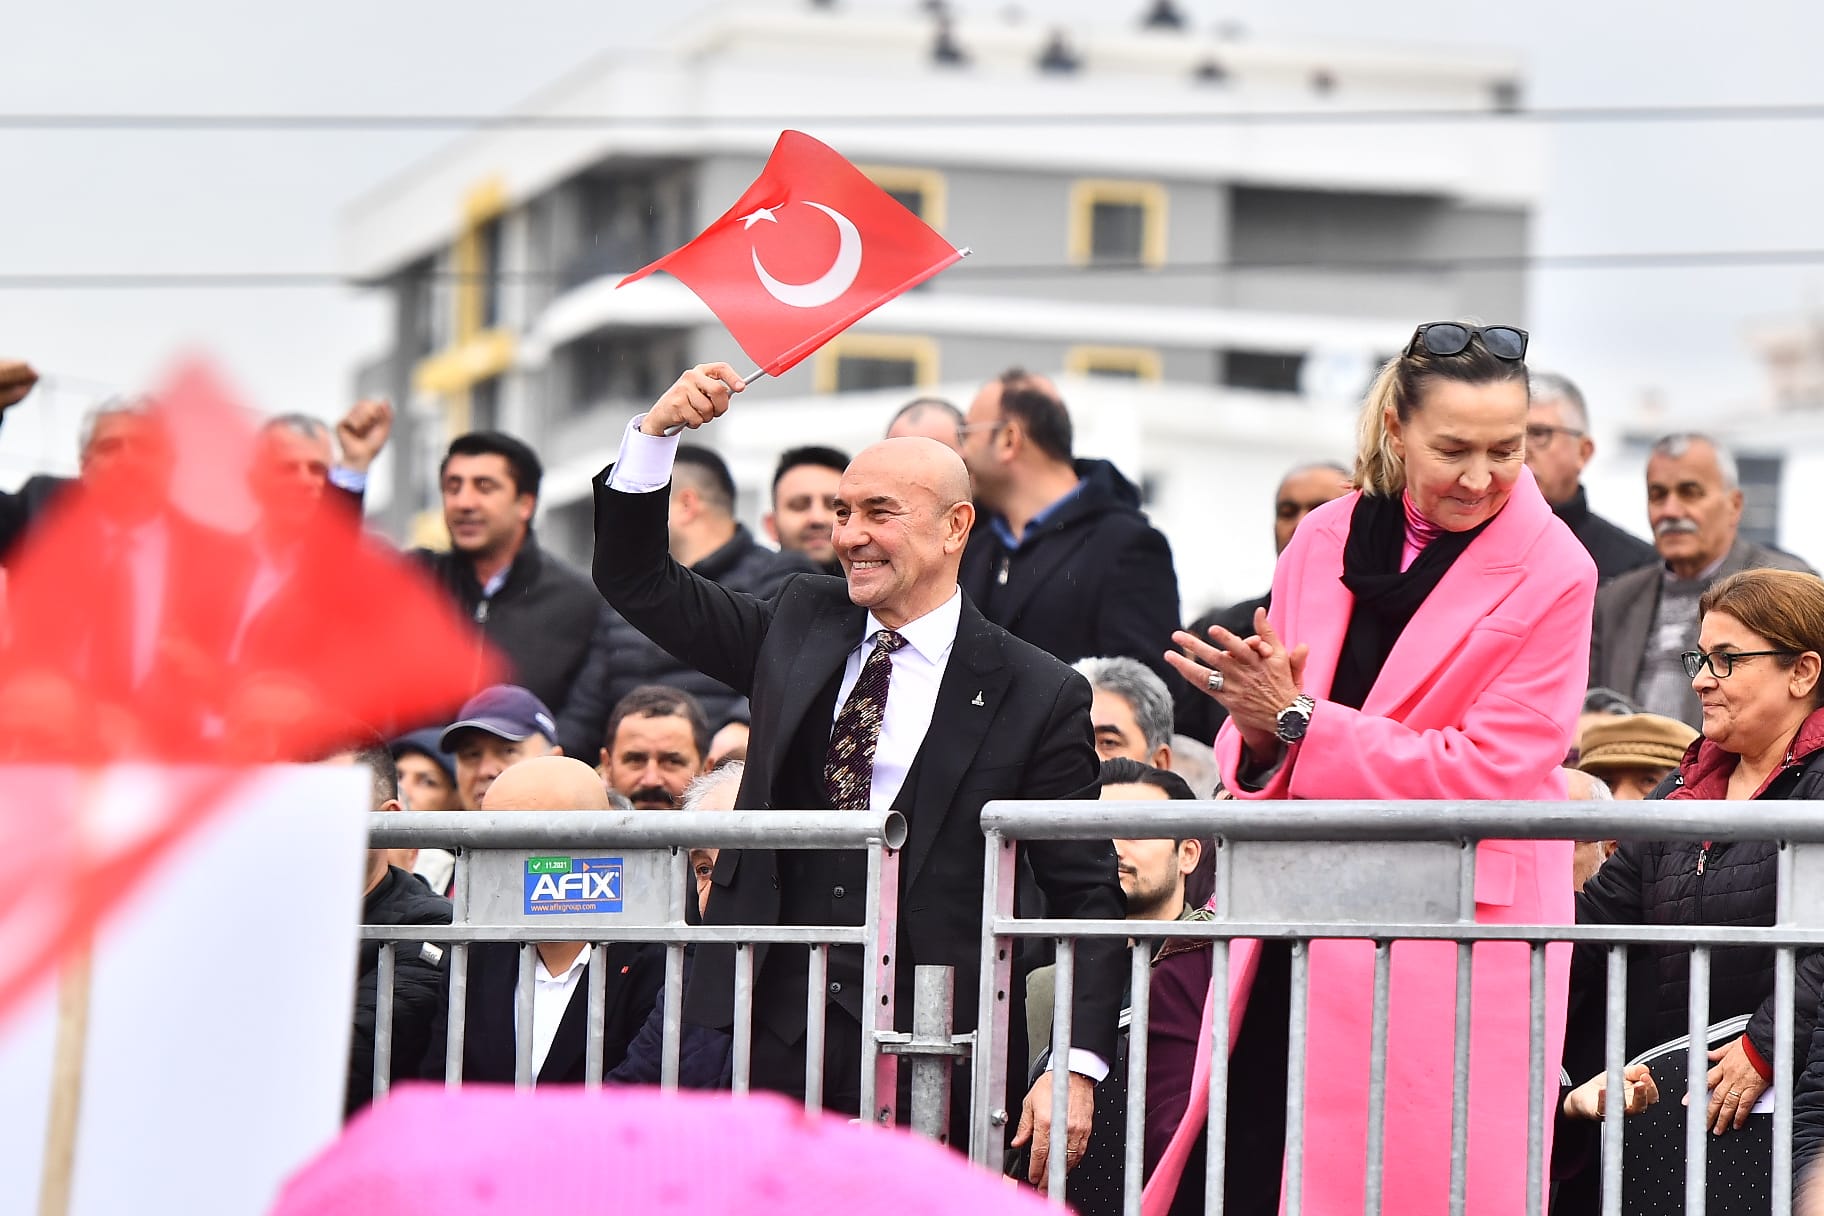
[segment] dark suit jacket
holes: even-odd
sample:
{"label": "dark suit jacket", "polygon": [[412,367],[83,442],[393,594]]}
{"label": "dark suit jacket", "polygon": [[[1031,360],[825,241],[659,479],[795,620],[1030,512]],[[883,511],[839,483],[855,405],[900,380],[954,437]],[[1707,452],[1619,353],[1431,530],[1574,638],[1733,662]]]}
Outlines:
{"label": "dark suit jacket", "polygon": [[1179,624],[1178,588],[1170,545],[1139,508],[1139,492],[1107,461],[1077,461],[1080,489],[1042,522],[1032,524],[1017,549],[1009,550],[986,519],[979,520],[964,556],[958,582],[986,618],[1068,664],[1087,657],[1127,656],[1146,664],[1169,682],[1178,678],[1163,657]]}
{"label": "dark suit jacket", "polygon": [[[476,943],[469,950],[462,1081],[513,1083],[516,1063],[515,994],[519,971],[516,943]],[[648,943],[610,943],[606,952],[604,1072],[619,1066],[662,989],[665,966],[663,947]],[[585,964],[536,1080],[538,1084],[580,1084],[585,1080],[589,973]],[[438,1020],[425,1061],[426,1076],[443,1080],[447,1038],[447,1018]]]}
{"label": "dark suit jacket", "polygon": [[[931,725],[895,804],[908,819],[908,838],[900,860],[898,1015],[909,1027],[909,987],[916,964],[954,966],[958,1030],[974,1027],[979,965],[984,843],[978,819],[989,799],[1088,796],[1097,774],[1086,681],[1063,664],[987,622],[965,597],[955,646],[943,677]],[[738,806],[770,808],[799,731],[827,741],[829,725],[807,722],[807,714],[862,639],[867,612],[850,601],[844,582],[820,575],[796,574],[767,601],[730,591],[679,566],[668,554],[665,493],[628,494],[606,488],[606,472],[596,480],[596,583],[613,606],[668,651],[751,698],[752,732]],[[1053,916],[1121,918],[1125,911],[1111,845],[1106,841],[1031,844],[1022,849]],[[772,849],[721,853],[705,920],[713,924],[769,924],[781,921],[780,858]],[[1080,946],[1073,1026],[1076,1044],[1111,1060],[1127,956],[1117,941]],[[688,1020],[716,1028],[732,1025],[732,947],[704,945],[698,951],[685,1009]],[[804,999],[782,1001],[780,1036],[792,1043],[802,1023]],[[851,923],[861,923],[863,901],[850,899],[835,904]],[[764,984],[765,946],[756,948],[757,975]]]}
{"label": "dark suit jacket", "polygon": [[[1664,564],[1658,561],[1622,574],[1599,587],[1596,598],[1591,647],[1589,687],[1611,689],[1634,697],[1645,650],[1651,634],[1663,584]],[[1747,569],[1768,567],[1815,573],[1800,558],[1737,538],[1715,576],[1716,581]]]}

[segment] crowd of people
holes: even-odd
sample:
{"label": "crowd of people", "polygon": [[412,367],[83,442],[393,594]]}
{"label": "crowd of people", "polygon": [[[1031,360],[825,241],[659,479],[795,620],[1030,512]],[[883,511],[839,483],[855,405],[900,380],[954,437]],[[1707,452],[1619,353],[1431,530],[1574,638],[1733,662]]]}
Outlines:
{"label": "crowd of people", "polygon": [[[1116,466],[1076,452],[1068,407],[1051,379],[1016,368],[986,383],[964,409],[934,397],[910,401],[863,452],[795,445],[779,456],[762,542],[735,518],[736,486],[724,461],[680,433],[712,426],[746,386],[727,364],[693,367],[629,426],[595,486],[596,551],[586,574],[537,544],[541,458],[516,437],[486,430],[453,437],[438,469],[449,548],[407,554],[504,663],[504,677],[430,722],[391,722],[330,759],[369,767],[375,810],[900,809],[910,825],[899,868],[899,1011],[918,963],[954,966],[959,1032],[974,1029],[982,886],[980,807],[991,799],[1815,799],[1824,768],[1824,583],[1800,558],[1741,536],[1743,494],[1730,452],[1702,433],[1663,436],[1644,463],[1648,541],[1592,513],[1580,477],[1595,452],[1588,407],[1571,379],[1528,369],[1524,330],[1443,322],[1421,325],[1366,395],[1356,451],[1288,470],[1269,506],[1279,562],[1268,594],[1184,620],[1175,555]],[[1149,1213],[1201,1210],[1209,1086],[1268,1100],[1227,1103],[1225,1211],[1275,1210],[1284,1195],[1291,951],[1284,943],[1235,942],[1226,994],[1212,992],[1209,943],[1172,937],[1153,951],[1144,1127]],[[1774,844],[1590,840],[1481,842],[1475,913],[1480,923],[1773,924],[1779,858]],[[1065,1086],[1070,1200],[1083,1213],[1120,1210],[1129,961],[1121,943],[1086,939],[1076,947],[1070,1058],[1050,1059],[1054,972],[1043,952],[1022,953],[1009,1034],[1012,1171],[1037,1183],[1047,1170],[1054,1076]],[[1771,1121],[1750,1118],[1775,1069],[1774,1018],[1794,1021],[1797,1160],[1824,1152],[1824,955],[1800,954],[1794,1007],[1777,1010],[1771,949],[1715,949],[1710,969],[1712,1175],[1733,1172],[1719,1211],[1766,1210]],[[1399,1211],[1445,1210],[1456,958],[1449,943],[1407,943],[1392,955],[1382,1202]],[[315,567],[286,558],[283,538],[313,512],[359,517],[367,472],[391,435],[390,407],[364,400],[333,427],[300,415],[269,419],[258,432],[249,476],[266,542],[231,635],[258,634],[264,608]],[[1325,1083],[1300,1116],[1325,1165],[1299,1180],[1308,1211],[1360,1211],[1366,1178],[1372,943],[1323,940],[1310,945],[1307,1075]],[[1522,1210],[1529,1099],[1529,952],[1521,943],[1474,949],[1467,1210]],[[1022,912],[1139,922],[1208,918],[1215,882],[1214,840],[1036,842],[1023,847]],[[509,1081],[526,1035],[539,1085],[584,1080],[589,949],[572,942],[538,944],[529,1026],[519,1016],[517,949],[483,943],[469,953],[462,1079]],[[1547,965],[1548,1053],[1566,1072],[1550,1081],[1553,1211],[1599,1211],[1606,953],[1580,947]],[[708,925],[861,923],[866,870],[848,854],[693,850],[693,919]],[[1629,1143],[1680,1165],[1683,1139],[1645,1137],[1676,1105],[1686,1021],[1689,950],[1671,944],[1636,948],[1627,1001]],[[159,680],[192,523],[121,503],[121,575],[94,594],[140,605],[103,663],[103,632],[83,660],[133,685]],[[85,423],[77,479],[35,478],[0,499],[0,560],[17,549],[53,506],[125,459],[146,477],[169,476],[155,404],[108,402]],[[799,946],[754,948],[752,1083],[801,1097],[806,1083],[808,953]],[[663,947],[608,946],[603,1057],[610,1083],[659,1079]],[[394,1079],[444,1077],[449,1003],[445,952],[425,942],[396,952],[391,1056]],[[687,960],[680,1081],[709,1090],[730,1083],[734,947],[704,942]],[[426,850],[370,853],[363,915],[369,924],[448,924],[454,857]],[[829,953],[822,1089],[828,1109],[857,1112],[862,959],[838,948]],[[351,1116],[372,1098],[378,945],[362,949],[346,1102]],[[1233,1049],[1225,1079],[1200,1050],[1212,1016],[1230,1017]],[[0,360],[0,410],[28,399],[31,369]],[[957,1069],[951,1142],[964,1143],[968,1070]],[[1625,1210],[1653,1210],[1633,1174]]]}

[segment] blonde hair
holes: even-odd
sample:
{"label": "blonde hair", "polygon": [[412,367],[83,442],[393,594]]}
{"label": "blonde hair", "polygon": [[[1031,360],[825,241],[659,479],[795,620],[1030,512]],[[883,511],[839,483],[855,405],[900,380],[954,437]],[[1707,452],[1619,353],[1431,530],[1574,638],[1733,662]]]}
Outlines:
{"label": "blonde hair", "polygon": [[1363,493],[1389,497],[1399,494],[1407,483],[1404,462],[1393,446],[1393,438],[1385,423],[1389,411],[1404,425],[1418,409],[1423,391],[1432,380],[1443,379],[1472,384],[1516,382],[1527,386],[1529,376],[1524,361],[1500,359],[1489,353],[1479,336],[1474,336],[1463,352],[1449,356],[1433,355],[1420,344],[1408,353],[1393,357],[1383,365],[1366,395],[1358,419],[1354,483]]}

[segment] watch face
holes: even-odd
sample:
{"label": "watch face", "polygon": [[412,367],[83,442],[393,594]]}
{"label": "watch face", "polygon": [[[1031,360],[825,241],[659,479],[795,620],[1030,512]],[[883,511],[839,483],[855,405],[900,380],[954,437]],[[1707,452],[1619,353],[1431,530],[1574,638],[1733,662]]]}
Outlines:
{"label": "watch face", "polygon": [[1304,737],[1308,729],[1310,718],[1310,711],[1300,702],[1280,712],[1276,720],[1276,733],[1278,738],[1287,743],[1297,742]]}

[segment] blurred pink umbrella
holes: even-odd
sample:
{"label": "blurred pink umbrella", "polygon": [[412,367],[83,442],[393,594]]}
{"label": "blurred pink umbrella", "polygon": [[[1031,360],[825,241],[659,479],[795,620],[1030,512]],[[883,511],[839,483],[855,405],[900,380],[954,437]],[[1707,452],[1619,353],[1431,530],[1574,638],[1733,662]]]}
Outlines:
{"label": "blurred pink umbrella", "polygon": [[1050,1209],[1037,1194],[970,1165],[964,1157],[907,1133],[860,1126],[832,1116],[808,1116],[800,1105],[772,1095],[669,1093],[654,1089],[552,1087],[523,1091],[504,1086],[469,1086],[456,1090],[408,1084],[357,1117],[337,1142],[290,1180],[272,1216],[464,1216],[548,1210],[587,1216],[596,1213],[789,1216],[891,1212],[896,1216],[1036,1216]]}

